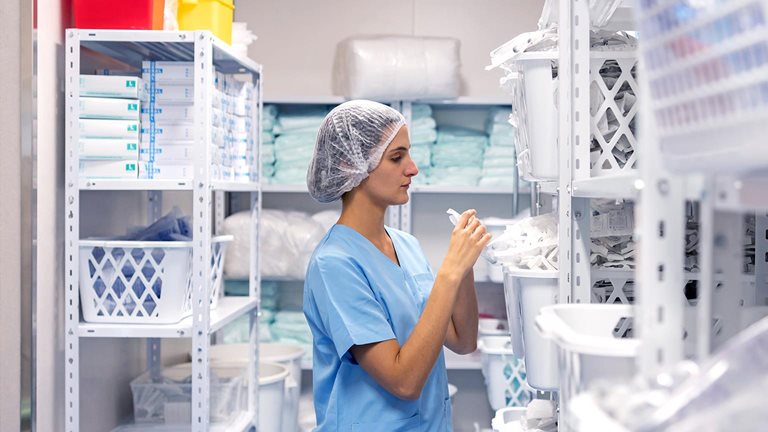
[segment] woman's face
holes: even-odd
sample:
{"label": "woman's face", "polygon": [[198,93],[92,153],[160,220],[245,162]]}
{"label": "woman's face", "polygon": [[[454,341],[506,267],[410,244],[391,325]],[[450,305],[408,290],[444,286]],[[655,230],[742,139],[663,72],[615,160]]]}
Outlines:
{"label": "woman's face", "polygon": [[374,202],[378,202],[385,206],[405,204],[409,200],[408,191],[411,182],[411,178],[418,174],[418,168],[409,155],[410,145],[407,126],[402,126],[383,154],[380,164],[369,175],[361,184],[361,191],[369,195]]}

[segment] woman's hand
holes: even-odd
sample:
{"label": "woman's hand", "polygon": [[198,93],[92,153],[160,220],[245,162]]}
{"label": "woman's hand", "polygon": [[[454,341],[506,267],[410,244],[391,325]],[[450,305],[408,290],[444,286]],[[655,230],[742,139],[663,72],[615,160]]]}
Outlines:
{"label": "woman's hand", "polygon": [[477,210],[471,209],[462,213],[453,230],[450,243],[446,257],[440,270],[450,273],[461,280],[474,265],[483,249],[487,245],[491,238],[491,234],[487,233],[486,227],[476,218]]}

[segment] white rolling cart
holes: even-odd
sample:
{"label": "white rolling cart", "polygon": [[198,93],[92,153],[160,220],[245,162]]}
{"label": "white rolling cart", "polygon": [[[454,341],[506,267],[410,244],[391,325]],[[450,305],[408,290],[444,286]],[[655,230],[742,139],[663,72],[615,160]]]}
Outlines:
{"label": "white rolling cart", "polygon": [[[160,338],[191,338],[193,356],[191,368],[191,430],[200,432],[210,430],[247,431],[256,425],[258,388],[258,347],[257,343],[260,277],[259,273],[258,228],[251,235],[250,289],[248,297],[221,297],[214,310],[210,305],[212,286],[212,239],[222,226],[228,193],[248,193],[253,224],[258,227],[261,202],[260,174],[253,171],[248,181],[214,181],[211,167],[212,109],[214,70],[252,83],[254,87],[253,106],[249,136],[255,137],[251,149],[256,167],[260,166],[262,86],[262,67],[249,59],[235,55],[227,45],[205,30],[196,32],[88,30],[66,30],[66,93],[65,280],[66,284],[65,329],[65,364],[66,432],[78,432],[81,424],[80,394],[88,389],[81,387],[79,344],[81,338],[143,338],[147,340],[147,369],[160,367]],[[105,204],[122,198],[120,191],[146,191],[149,223],[161,216],[163,192],[180,191],[192,195],[191,315],[174,324],[140,324],[92,323],[81,321],[80,284],[84,276],[80,272],[80,229],[93,215],[82,213],[80,196],[82,191],[102,191]],[[79,171],[79,77],[87,54],[88,61],[120,62],[134,70],[140,69],[143,60],[192,62],[194,69],[194,143],[193,176],[181,180],[93,179],[81,177]],[[247,408],[227,425],[212,427],[209,416],[211,371],[208,355],[211,335],[245,313],[251,317],[251,353],[248,371]],[[127,227],[123,227],[116,234],[121,234]]]}

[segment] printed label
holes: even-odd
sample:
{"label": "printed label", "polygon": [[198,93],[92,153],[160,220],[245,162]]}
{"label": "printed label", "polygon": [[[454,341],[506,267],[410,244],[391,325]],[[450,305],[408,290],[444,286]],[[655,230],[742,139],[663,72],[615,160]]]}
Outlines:
{"label": "printed label", "polygon": [[128,106],[128,111],[137,111],[138,109],[138,104],[134,103],[129,103]]}
{"label": "printed label", "polygon": [[136,171],[136,164],[134,163],[127,163],[125,166],[126,171],[131,172]]}
{"label": "printed label", "polygon": [[137,144],[135,143],[128,143],[127,146],[127,150],[131,151],[135,151],[137,148]]}
{"label": "printed label", "polygon": [[134,132],[138,131],[138,125],[134,124],[130,124],[132,125],[128,125],[127,130],[130,132]]}
{"label": "printed label", "polygon": [[126,88],[136,88],[136,81],[134,80],[127,80],[126,83]]}

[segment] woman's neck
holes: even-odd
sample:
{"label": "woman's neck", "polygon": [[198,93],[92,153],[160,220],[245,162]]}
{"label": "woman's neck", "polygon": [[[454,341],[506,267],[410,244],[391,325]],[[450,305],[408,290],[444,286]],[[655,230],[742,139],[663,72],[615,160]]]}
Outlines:
{"label": "woman's neck", "polygon": [[352,228],[376,245],[382,243],[388,237],[384,228],[384,219],[386,211],[386,206],[379,205],[371,200],[364,194],[353,191],[349,195],[344,197],[342,211],[338,223]]}

